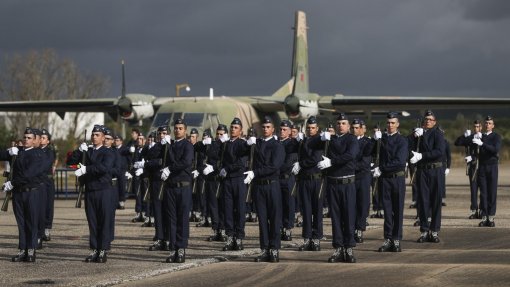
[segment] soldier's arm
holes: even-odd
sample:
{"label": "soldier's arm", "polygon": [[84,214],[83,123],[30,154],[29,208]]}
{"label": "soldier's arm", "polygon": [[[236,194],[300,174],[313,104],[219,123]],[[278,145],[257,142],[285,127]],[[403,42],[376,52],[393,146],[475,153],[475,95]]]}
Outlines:
{"label": "soldier's arm", "polygon": [[442,157],[445,153],[445,141],[443,136],[442,133],[436,130],[433,136],[434,136],[434,141],[433,148],[431,151],[427,151],[423,152],[420,150],[422,154],[422,159],[427,160],[441,160]]}
{"label": "soldier's arm", "polygon": [[496,135],[493,142],[484,142],[481,148],[484,149],[490,153],[495,155],[499,153],[501,146],[501,138],[499,134],[496,134]]}
{"label": "soldier's arm", "polygon": [[[380,164],[381,171],[386,172],[396,172],[400,171],[405,168],[406,162],[408,158],[408,152],[409,154],[408,145],[408,141],[402,137],[398,142],[398,148],[394,150],[396,154],[386,156],[387,159],[389,159],[388,161]],[[389,152],[385,148],[384,152]]]}
{"label": "soldier's arm", "polygon": [[[182,154],[178,156],[180,157],[175,157],[175,155],[172,155],[168,154],[167,156],[173,160],[170,160],[171,164],[169,167],[170,171],[173,172],[179,171],[191,168],[194,156],[194,149],[192,143],[188,143],[183,146]],[[170,153],[170,148],[169,151]]]}
{"label": "soldier's arm", "polygon": [[278,143],[274,145],[274,147],[273,151],[272,151],[270,160],[267,165],[261,167],[254,170],[255,177],[263,177],[278,173],[285,159],[285,151],[283,145],[282,145]]}
{"label": "soldier's arm", "polygon": [[74,150],[71,155],[67,160],[66,165],[74,165],[79,164],[82,158],[82,153],[81,151],[77,149],[78,150]]}
{"label": "soldier's arm", "polygon": [[100,176],[106,173],[108,173],[115,174],[113,173],[117,171],[111,171],[114,170],[115,157],[113,153],[109,153],[108,151],[104,151],[100,160],[97,161],[86,166],[86,173],[92,176],[96,175]]}
{"label": "soldier's arm", "polygon": [[11,160],[11,156],[9,154],[8,150],[1,150],[0,153],[0,161],[9,161]]}
{"label": "soldier's arm", "polygon": [[[330,157],[332,166],[342,166],[349,162],[350,162],[356,159],[356,156],[359,152],[359,144],[357,140],[354,136],[350,136],[343,144],[347,144],[347,148],[345,152],[339,155]],[[345,135],[348,136],[350,135]]]}

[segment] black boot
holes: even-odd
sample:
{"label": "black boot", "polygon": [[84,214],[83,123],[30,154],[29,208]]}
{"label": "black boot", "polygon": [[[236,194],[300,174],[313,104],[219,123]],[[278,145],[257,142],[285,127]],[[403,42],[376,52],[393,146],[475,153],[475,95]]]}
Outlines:
{"label": "black boot", "polygon": [[235,244],[234,238],[232,236],[228,236],[227,239],[225,246],[223,247],[223,251],[229,251],[234,250]]}
{"label": "black boot", "polygon": [[51,240],[50,229],[47,229],[46,227],[44,234],[42,238],[45,241],[49,241]]}
{"label": "black boot", "polygon": [[266,249],[261,249],[261,251],[254,259],[255,262],[269,262],[270,260],[270,251]]}
{"label": "black boot", "polygon": [[329,257],[328,262],[332,263],[343,262],[345,261],[345,251],[343,247],[339,247],[341,248],[336,248],[334,252],[330,258]]}
{"label": "black boot", "polygon": [[282,240],[285,241],[292,241],[292,230],[290,229],[285,229],[284,232]]}
{"label": "black boot", "polygon": [[378,250],[380,252],[387,252],[391,251],[393,247],[393,243],[391,239],[385,239],[385,240],[381,246]]}
{"label": "black boot", "polygon": [[299,247],[299,251],[311,251],[312,249],[312,240],[310,239],[304,239],[304,243]]}
{"label": "black boot", "polygon": [[28,262],[35,262],[36,258],[36,253],[35,249],[28,249],[26,255],[26,257],[25,261]]}
{"label": "black boot", "polygon": [[279,262],[279,250],[277,249],[270,249],[269,252],[269,262],[270,262],[274,263]]}
{"label": "black boot", "polygon": [[39,250],[43,249],[43,242],[42,238],[38,238],[37,241],[37,250]]}
{"label": "black boot", "polygon": [[422,243],[426,241],[427,241],[427,236],[428,236],[427,232],[422,232],[420,236],[417,240],[418,243]]}
{"label": "black boot", "polygon": [[11,261],[14,262],[19,262],[26,261],[26,257],[27,253],[25,250],[21,249],[20,249],[18,253],[19,254],[17,254],[11,258]]}
{"label": "black boot", "polygon": [[95,249],[85,258],[85,262],[97,262],[98,257],[99,253],[97,249],[96,251]]}
{"label": "black boot", "polygon": [[354,263],[356,262],[356,258],[354,257],[353,250],[352,248],[346,248],[345,251],[345,262],[348,263]]}
{"label": "black boot", "polygon": [[311,250],[314,251],[319,251],[321,250],[320,245],[320,239],[313,239],[312,242],[312,246]]}
{"label": "black boot", "polygon": [[394,252],[401,252],[401,247],[400,240],[394,240],[393,243],[393,247],[391,251]]}
{"label": "black boot", "polygon": [[164,246],[163,246],[164,244],[162,240],[157,240],[149,247],[149,251],[153,251],[164,250]]}
{"label": "black boot", "polygon": [[174,263],[184,263],[185,261],[185,249],[178,249],[176,253],[175,251]]}
{"label": "black boot", "polygon": [[430,232],[429,237],[429,241],[433,243],[439,243],[440,241],[438,234],[438,232]]}
{"label": "black boot", "polygon": [[357,243],[363,243],[363,231],[359,230],[356,230],[355,233],[354,238]]}
{"label": "black boot", "polygon": [[236,239],[235,241],[235,245],[234,250],[243,250],[244,248],[243,244],[242,239]]}
{"label": "black boot", "polygon": [[100,250],[97,260],[98,263],[106,263],[107,261],[107,251],[105,250]]}

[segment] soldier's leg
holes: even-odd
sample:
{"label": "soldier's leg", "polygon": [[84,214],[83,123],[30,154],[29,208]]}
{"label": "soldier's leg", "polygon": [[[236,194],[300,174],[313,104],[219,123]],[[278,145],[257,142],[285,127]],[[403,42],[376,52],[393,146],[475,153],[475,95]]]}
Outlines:
{"label": "soldier's leg", "polygon": [[55,190],[55,186],[52,178],[47,183],[47,198],[46,213],[45,228],[48,229],[52,229],[52,225],[54,216],[54,208]]}
{"label": "soldier's leg", "polygon": [[319,240],[323,238],[323,215],[322,208],[323,204],[324,196],[327,193],[326,188],[326,184],[325,182],[322,193],[319,197],[320,189],[320,182],[322,182],[318,179],[316,180],[312,180],[312,186],[313,186],[311,199],[312,203],[312,217],[313,215],[312,224],[312,239],[317,239]]}
{"label": "soldier's leg", "polygon": [[269,248],[277,250],[281,248],[281,239],[279,231],[280,231],[282,224],[282,209],[280,208],[282,205],[282,199],[281,194],[279,191],[279,183],[276,181],[269,186],[269,193],[267,197],[268,199],[266,203],[266,212],[268,213],[269,223]]}
{"label": "soldier's leg", "polygon": [[268,223],[268,210],[269,200],[268,196],[271,191],[268,187],[270,185],[257,185],[253,187],[253,192],[254,200],[256,203],[257,209],[257,213],[259,217],[258,226],[259,224],[259,243],[260,249],[265,250],[270,248],[269,243],[269,239],[270,233]]}
{"label": "soldier's leg", "polygon": [[487,186],[487,212],[489,217],[494,217],[496,213],[497,196],[498,178],[498,167],[497,164],[488,166],[487,167],[489,174]]}

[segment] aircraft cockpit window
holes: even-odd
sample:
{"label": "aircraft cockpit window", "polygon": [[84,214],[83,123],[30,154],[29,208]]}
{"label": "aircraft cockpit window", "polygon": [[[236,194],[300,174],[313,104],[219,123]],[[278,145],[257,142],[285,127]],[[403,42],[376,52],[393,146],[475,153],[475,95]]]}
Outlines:
{"label": "aircraft cockpit window", "polygon": [[157,113],[153,121],[153,122],[152,126],[156,128],[162,125],[165,125],[165,123],[168,125],[170,118],[171,114],[169,113]]}
{"label": "aircraft cockpit window", "polygon": [[185,113],[184,116],[184,120],[187,124],[189,126],[200,127],[203,125],[204,115],[203,113]]}

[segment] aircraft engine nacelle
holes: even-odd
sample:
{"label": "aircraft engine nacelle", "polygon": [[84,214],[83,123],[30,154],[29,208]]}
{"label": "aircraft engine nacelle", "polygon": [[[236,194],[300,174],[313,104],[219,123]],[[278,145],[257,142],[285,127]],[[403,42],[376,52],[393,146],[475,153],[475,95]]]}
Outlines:
{"label": "aircraft engine nacelle", "polygon": [[300,99],[305,97],[301,97],[291,94],[286,97],[284,101],[284,105],[285,111],[289,119],[296,120],[302,120],[306,119],[311,116],[317,116],[319,113],[318,103],[316,100]]}
{"label": "aircraft engine nacelle", "polygon": [[119,114],[122,119],[135,122],[145,119],[153,117],[155,113],[154,112],[153,101],[156,99],[155,96],[146,94],[128,94],[124,97],[119,98],[118,104],[118,108]]}

